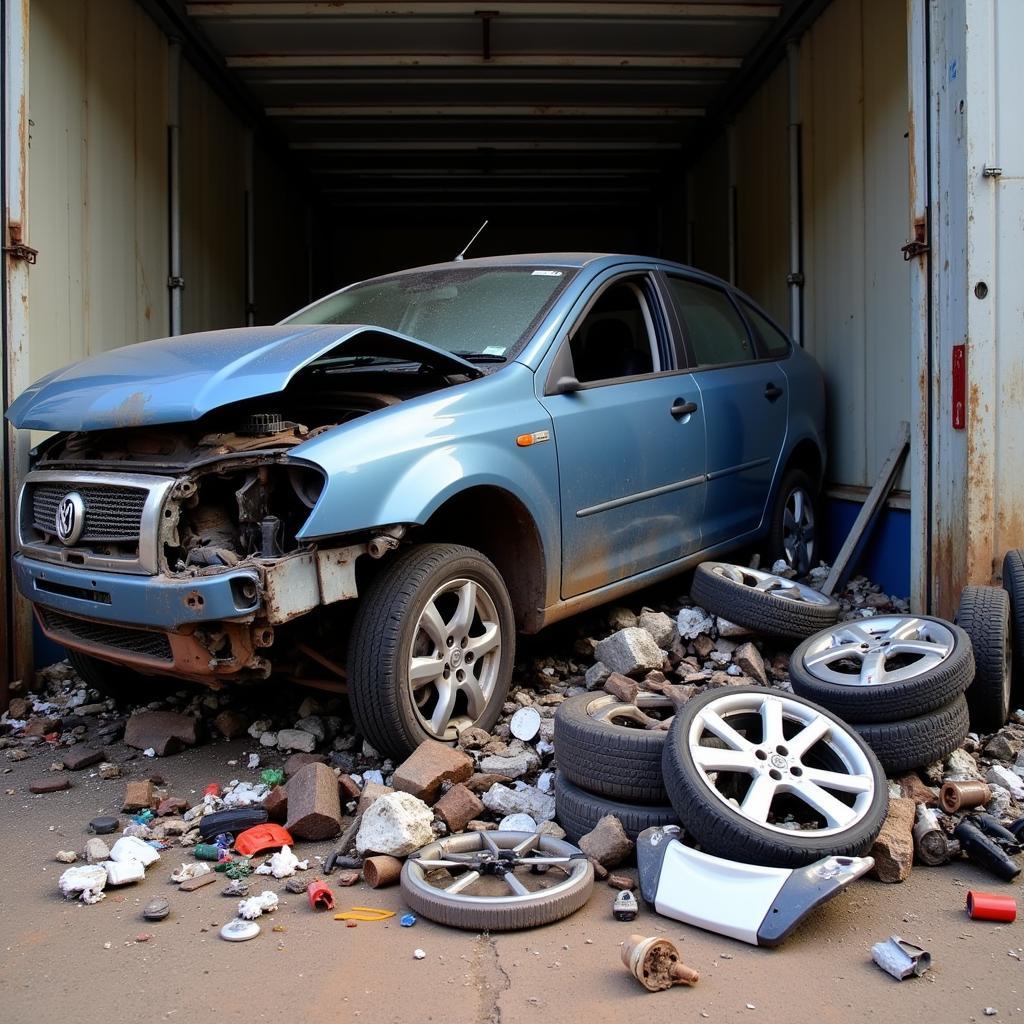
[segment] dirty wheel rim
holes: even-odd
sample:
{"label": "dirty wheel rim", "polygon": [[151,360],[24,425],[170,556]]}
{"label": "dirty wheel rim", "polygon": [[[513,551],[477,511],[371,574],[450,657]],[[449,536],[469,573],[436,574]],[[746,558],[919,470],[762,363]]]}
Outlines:
{"label": "dirty wheel rim", "polygon": [[955,646],[954,633],[940,622],[911,616],[880,616],[844,623],[823,632],[809,642],[802,658],[803,666],[810,675],[821,681],[843,686],[868,687],[904,682],[935,670],[950,657]]}
{"label": "dirty wheel rim", "polygon": [[815,524],[813,503],[809,494],[802,488],[796,488],[791,491],[786,500],[783,511],[783,549],[785,560],[798,574],[803,575],[810,571],[815,541]]}
{"label": "dirty wheel rim", "polygon": [[[409,885],[427,894],[443,894],[467,905],[495,907],[535,900],[539,896],[554,899],[575,886],[590,870],[589,862],[579,850],[570,844],[542,834],[508,831],[457,834],[427,845],[406,862],[406,880]],[[452,880],[444,879],[445,884],[435,884],[426,876],[442,869],[457,873]],[[479,891],[490,887],[494,892]]]}
{"label": "dirty wheel rim", "polygon": [[408,684],[413,707],[422,727],[430,734],[442,740],[454,740],[461,730],[471,725],[481,717],[494,693],[500,669],[501,649],[501,631],[496,604],[487,589],[478,581],[459,578],[444,583],[432,594],[419,616],[413,636],[408,668]]}
{"label": "dirty wheel rim", "polygon": [[830,605],[831,599],[813,588],[801,583],[759,570],[735,565],[721,563],[714,566],[712,571],[719,576],[741,586],[775,596],[782,599],[816,605]]}
{"label": "dirty wheel rim", "polygon": [[648,712],[653,711],[672,710],[672,703],[668,698],[655,693],[639,693],[633,703],[619,700],[610,694],[598,696],[589,702],[586,710],[589,718],[604,725],[647,730],[656,728],[662,725],[662,721],[651,716]]}
{"label": "dirty wheel rim", "polygon": [[687,740],[689,754],[701,780],[719,801],[760,827],[778,833],[820,838],[842,833],[858,825],[871,810],[875,792],[875,779],[868,756],[847,728],[815,708],[779,693],[730,693],[703,706],[690,725]]}

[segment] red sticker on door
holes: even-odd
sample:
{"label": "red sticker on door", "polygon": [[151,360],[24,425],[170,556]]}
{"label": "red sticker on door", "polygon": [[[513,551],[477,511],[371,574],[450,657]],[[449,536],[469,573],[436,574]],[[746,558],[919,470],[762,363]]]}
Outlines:
{"label": "red sticker on door", "polygon": [[966,423],[966,346],[961,344],[953,346],[952,351],[952,428],[959,430],[965,429]]}

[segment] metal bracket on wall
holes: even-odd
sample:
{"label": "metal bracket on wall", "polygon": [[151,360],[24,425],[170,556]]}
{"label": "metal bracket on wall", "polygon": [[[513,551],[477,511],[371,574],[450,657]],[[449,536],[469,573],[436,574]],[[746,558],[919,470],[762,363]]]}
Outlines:
{"label": "metal bracket on wall", "polygon": [[39,251],[22,242],[21,224],[12,223],[8,225],[9,245],[3,247],[3,252],[15,260],[20,260],[32,265],[36,264]]}

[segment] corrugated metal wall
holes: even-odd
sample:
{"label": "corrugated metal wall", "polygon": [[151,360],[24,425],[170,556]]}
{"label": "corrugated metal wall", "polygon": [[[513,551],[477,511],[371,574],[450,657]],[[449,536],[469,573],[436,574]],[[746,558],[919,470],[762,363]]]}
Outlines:
{"label": "corrugated metal wall", "polygon": [[[910,418],[909,271],[900,251],[908,233],[908,188],[906,26],[904,6],[887,0],[835,0],[799,41],[804,235],[804,340],[825,370],[829,390],[830,483],[856,487],[870,487],[896,440],[899,421]],[[734,119],[734,179],[736,183],[736,226],[737,282],[784,324],[790,323],[786,279],[788,271],[788,91],[786,67],[779,67]],[[691,178],[693,257],[697,265],[723,275],[727,274],[728,198],[720,184],[729,180],[728,148],[723,137],[696,165]],[[909,487],[908,471],[897,486]]]}

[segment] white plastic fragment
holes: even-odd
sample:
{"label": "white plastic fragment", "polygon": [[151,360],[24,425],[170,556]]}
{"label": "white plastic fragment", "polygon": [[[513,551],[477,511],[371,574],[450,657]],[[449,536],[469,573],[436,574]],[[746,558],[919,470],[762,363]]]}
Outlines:
{"label": "white plastic fragment", "polygon": [[116,862],[137,861],[145,867],[160,859],[160,855],[152,846],[135,836],[122,836],[112,847],[110,853],[110,860]]}
{"label": "white plastic fragment", "polygon": [[157,755],[154,747],[150,747],[143,750],[143,755],[150,758],[155,758]]}
{"label": "white plastic fragment", "polygon": [[275,853],[255,871],[256,874],[271,875],[279,879],[295,874],[296,870],[308,870],[308,860],[299,860],[292,852],[289,846],[284,845],[279,852]]}
{"label": "white plastic fragment", "polygon": [[247,767],[251,770],[260,767],[261,761],[259,753],[249,753]]}
{"label": "white plastic fragment", "polygon": [[425,959],[426,955],[425,951],[420,948],[414,949],[413,955],[414,959],[421,960]]}
{"label": "white plastic fragment", "polygon": [[101,865],[81,865],[69,868],[63,872],[59,880],[58,885],[61,892],[66,898],[79,895],[82,901],[88,904],[93,904],[104,898],[102,891],[107,883],[107,873]]}
{"label": "white plastic fragment", "polygon": [[240,901],[238,908],[239,917],[246,920],[254,920],[264,913],[271,913],[278,908],[279,902],[277,894],[266,889],[260,895]]}
{"label": "white plastic fragment", "polygon": [[145,866],[138,860],[130,859],[119,862],[109,860],[103,862],[101,866],[105,869],[107,877],[107,884],[113,886],[123,885],[143,880],[145,876]]}
{"label": "white plastic fragment", "polygon": [[509,724],[512,735],[525,742],[532,740],[539,733],[541,722],[541,716],[535,707],[523,707],[514,713]]}
{"label": "white plastic fragment", "polygon": [[213,869],[208,863],[198,862],[183,863],[170,875],[171,881],[178,883],[207,874]]}
{"label": "white plastic fragment", "polygon": [[513,831],[533,833],[537,831],[537,823],[529,814],[523,813],[515,813],[505,816],[498,825],[498,831]]}
{"label": "white plastic fragment", "polygon": [[269,792],[268,787],[262,783],[253,784],[248,782],[237,782],[223,797],[223,807],[228,808],[237,808],[261,805]]}

